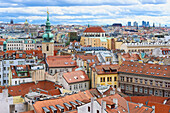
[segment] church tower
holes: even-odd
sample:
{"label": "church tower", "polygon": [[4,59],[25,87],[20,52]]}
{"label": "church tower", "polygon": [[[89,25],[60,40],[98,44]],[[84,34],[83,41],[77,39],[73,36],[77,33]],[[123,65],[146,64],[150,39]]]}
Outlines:
{"label": "church tower", "polygon": [[54,36],[51,32],[51,28],[50,30],[51,26],[49,20],[49,13],[47,9],[47,17],[46,26],[45,33],[43,35],[42,49],[42,53],[46,54],[46,58],[48,56],[53,56],[54,54],[54,42],[53,38]]}

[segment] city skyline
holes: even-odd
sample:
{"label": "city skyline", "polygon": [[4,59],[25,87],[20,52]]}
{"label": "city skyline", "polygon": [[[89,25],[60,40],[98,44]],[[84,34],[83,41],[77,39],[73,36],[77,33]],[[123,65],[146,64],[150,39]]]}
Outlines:
{"label": "city skyline", "polygon": [[0,23],[5,22],[3,23],[10,22],[11,19],[15,20],[14,21],[14,23],[24,23],[26,19],[27,19],[29,23],[34,24],[44,24],[44,23],[46,19],[46,13],[47,7],[48,7],[50,14],[50,19],[51,23],[55,25],[60,24],[70,24],[87,25],[88,23],[92,25],[104,25],[116,23],[121,23],[126,26],[128,21],[131,21],[132,23],[136,21],[140,25],[142,25],[142,21],[149,21],[151,25],[151,27],[154,22],[158,27],[160,22],[162,26],[168,25],[169,27],[170,23],[170,15],[168,12],[170,9],[168,6],[170,5],[170,1],[164,0],[136,0],[132,1],[128,0],[117,0],[113,1],[109,0],[105,1],[98,0],[94,1],[84,0],[86,1],[70,1],[66,0],[58,1],[54,1],[50,0],[46,1],[41,1],[25,0],[27,1],[19,0],[10,0],[4,1],[0,0],[1,4],[0,13],[2,15],[4,15],[0,17]]}

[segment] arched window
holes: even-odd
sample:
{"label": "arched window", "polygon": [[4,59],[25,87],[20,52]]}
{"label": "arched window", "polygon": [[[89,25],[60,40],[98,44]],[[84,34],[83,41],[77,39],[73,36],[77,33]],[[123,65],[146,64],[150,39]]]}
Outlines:
{"label": "arched window", "polygon": [[49,51],[49,45],[46,46],[46,51]]}

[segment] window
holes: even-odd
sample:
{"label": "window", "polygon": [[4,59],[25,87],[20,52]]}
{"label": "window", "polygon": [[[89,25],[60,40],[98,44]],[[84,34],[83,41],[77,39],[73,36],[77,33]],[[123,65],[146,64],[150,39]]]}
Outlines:
{"label": "window", "polygon": [[121,85],[121,89],[124,89],[124,85]]}
{"label": "window", "polygon": [[153,80],[150,80],[150,85],[153,85]]}
{"label": "window", "polygon": [[144,89],[144,93],[147,94],[147,89]]}
{"label": "window", "polygon": [[151,88],[149,91],[149,94],[153,94],[153,90]]}
{"label": "window", "polygon": [[4,61],[4,64],[6,64],[6,61]]}
{"label": "window", "polygon": [[138,92],[138,87],[136,87],[134,88],[135,92]]}
{"label": "window", "polygon": [[130,78],[130,82],[132,83],[132,78]]}
{"label": "window", "polygon": [[114,81],[117,81],[117,77],[114,77]]}
{"label": "window", "polygon": [[111,82],[112,81],[112,77],[107,77],[107,82]]}
{"label": "window", "polygon": [[9,61],[9,64],[14,64],[14,61]]}
{"label": "window", "polygon": [[129,86],[129,90],[132,91],[132,86]]}
{"label": "window", "polygon": [[49,51],[49,45],[46,46],[46,51]]}
{"label": "window", "polygon": [[17,84],[17,81],[15,81],[15,84]]}
{"label": "window", "polygon": [[51,70],[51,75],[53,72],[53,70]]}
{"label": "window", "polygon": [[129,90],[129,86],[126,86],[126,90]]}
{"label": "window", "polygon": [[138,78],[135,78],[135,83],[138,83]]}
{"label": "window", "polygon": [[86,87],[86,82],[85,84],[85,89]]}
{"label": "window", "polygon": [[88,112],[90,112],[90,107],[88,105]]}
{"label": "window", "polygon": [[99,110],[97,110],[97,113],[99,113]]}
{"label": "window", "polygon": [[72,90],[72,86],[70,86],[70,90]]}
{"label": "window", "polygon": [[166,88],[170,87],[170,83],[166,82],[165,83],[165,87],[168,87]]}
{"label": "window", "polygon": [[145,84],[147,84],[147,80],[145,80]]}
{"label": "window", "polygon": [[142,84],[143,83],[143,79],[140,79],[140,83]]}
{"label": "window", "polygon": [[143,88],[140,88],[139,91],[141,93],[143,93]]}
{"label": "window", "polygon": [[155,90],[155,95],[158,96],[158,92],[159,91]]}
{"label": "window", "polygon": [[121,76],[121,81],[124,81],[124,77]]}
{"label": "window", "polygon": [[4,67],[4,72],[6,69],[6,67]]}

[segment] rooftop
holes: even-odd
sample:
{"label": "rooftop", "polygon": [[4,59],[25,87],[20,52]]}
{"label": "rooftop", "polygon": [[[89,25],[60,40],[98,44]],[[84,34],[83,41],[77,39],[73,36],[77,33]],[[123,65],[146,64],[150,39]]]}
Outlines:
{"label": "rooftop", "polygon": [[63,74],[64,79],[68,82],[66,83],[72,84],[70,83],[75,83],[80,82],[89,81],[89,79],[87,75],[86,75],[84,71],[78,70],[80,71],[74,71],[66,73]]}

